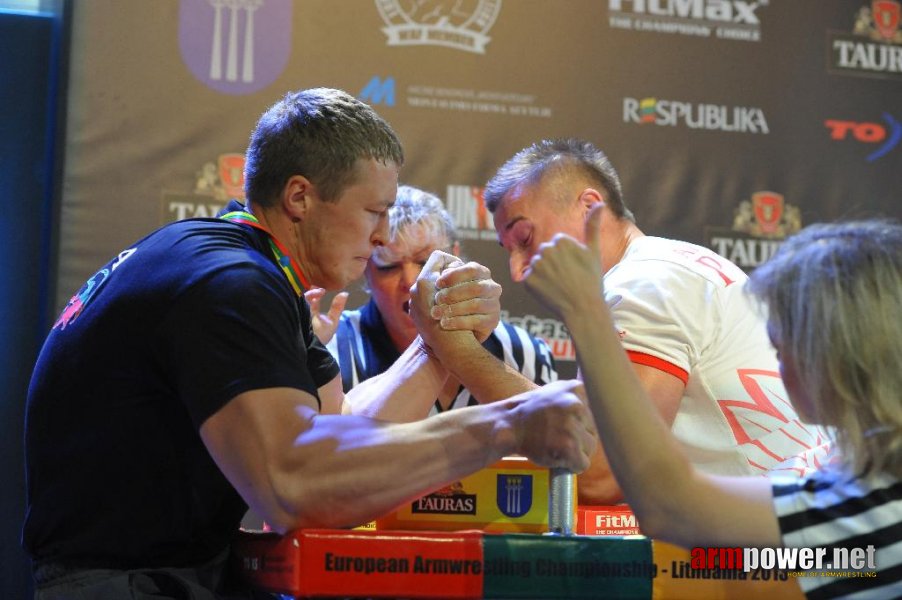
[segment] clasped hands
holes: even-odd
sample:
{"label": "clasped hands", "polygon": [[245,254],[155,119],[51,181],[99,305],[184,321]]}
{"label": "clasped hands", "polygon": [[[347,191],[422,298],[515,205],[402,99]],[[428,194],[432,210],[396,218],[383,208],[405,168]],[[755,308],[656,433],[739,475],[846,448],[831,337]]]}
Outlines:
{"label": "clasped hands", "polygon": [[433,350],[440,351],[444,344],[465,343],[473,338],[480,343],[485,341],[498,324],[500,317],[500,306],[501,286],[491,278],[490,269],[475,262],[465,263],[455,256],[436,250],[431,255],[411,289],[410,314],[424,343]]}
{"label": "clasped hands", "polygon": [[[450,343],[463,340],[459,335],[469,331],[480,344],[487,339],[500,320],[500,304],[501,286],[491,278],[490,270],[484,266],[474,262],[465,263],[456,256],[437,250],[431,255],[411,290],[410,314],[424,342],[430,347],[446,339]],[[328,343],[336,331],[341,314],[346,305],[349,293],[343,292],[336,295],[326,312],[322,312],[321,305],[326,290],[319,288],[314,288],[305,292],[305,297],[311,309],[314,332],[322,343]]]}

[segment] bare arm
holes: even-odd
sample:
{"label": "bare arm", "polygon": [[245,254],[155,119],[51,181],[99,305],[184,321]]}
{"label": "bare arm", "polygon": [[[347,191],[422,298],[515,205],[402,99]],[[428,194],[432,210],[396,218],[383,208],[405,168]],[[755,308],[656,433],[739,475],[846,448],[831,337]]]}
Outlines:
{"label": "bare arm", "polygon": [[[437,251],[430,256],[411,292],[411,315],[421,335],[386,372],[365,381],[348,392],[344,413],[368,416],[394,422],[407,422],[426,418],[450,373],[484,403],[509,397],[536,388],[535,384],[485,350],[480,342],[487,338],[498,323],[500,311],[500,286],[492,280],[488,269],[475,263],[464,264],[455,256]],[[444,286],[439,293],[437,286],[440,282]]]}
{"label": "bare arm", "polygon": [[391,424],[362,417],[319,415],[313,396],[293,388],[270,388],[239,394],[203,424],[199,433],[220,469],[249,505],[280,533],[297,527],[347,527],[368,521],[417,496],[447,484],[488,465],[509,453],[520,453],[541,464],[579,471],[586,467],[593,445],[590,416],[575,392],[579,382],[556,382],[551,388],[490,405],[457,410],[413,423]]}
{"label": "bare arm", "polygon": [[598,285],[601,275],[597,235],[600,213],[596,207],[587,222],[587,247],[567,236],[557,236],[534,257],[526,281],[528,289],[564,320],[571,332],[597,430],[604,442],[609,463],[645,533],[686,546],[725,545],[776,546],[782,542],[772,503],[770,483],[766,478],[731,478],[707,476],[697,472],[684,456],[659,411],[648,398],[618,339],[612,318]]}
{"label": "bare arm", "polygon": [[686,546],[719,545],[779,546],[781,539],[773,507],[769,480],[763,477],[733,478],[708,476],[696,471],[684,456],[669,427],[645,393],[621,346],[605,303],[600,297],[600,304],[580,318],[593,318],[597,327],[570,327],[578,354],[595,358],[580,361],[591,409],[596,416],[596,425],[615,475],[645,534]]}
{"label": "bare arm", "polygon": [[447,370],[483,403],[489,403],[537,388],[536,384],[495,356],[481,345],[499,323],[501,287],[492,280],[489,269],[476,263],[444,266],[438,253],[434,253],[423,269],[411,292],[411,315],[422,338]]}
{"label": "bare arm", "polygon": [[[685,386],[681,380],[673,375],[648,366],[631,363],[633,368],[646,395],[654,404],[668,429],[672,426],[679,408]],[[604,505],[617,503],[623,501],[623,493],[613,474],[601,443],[599,443],[591,460],[590,467],[578,477],[578,491],[580,504],[597,504]]]}
{"label": "bare arm", "polygon": [[326,384],[318,388],[318,392],[320,400],[320,413],[326,415],[333,415],[342,414],[342,409],[344,401],[344,395],[342,387],[341,376],[337,375]]}
{"label": "bare arm", "polygon": [[[448,372],[430,351],[421,338],[417,338],[402,354],[388,370],[361,383],[348,392],[342,410],[342,414],[366,416],[394,422],[407,422],[422,419],[427,416],[447,379]],[[436,274],[449,267],[463,264],[455,256],[441,252],[434,252],[422,271]],[[477,278],[482,275],[468,270],[470,277]],[[468,331],[470,339],[474,335]]]}
{"label": "bare arm", "polygon": [[348,392],[342,414],[352,414],[372,417],[395,422],[406,422],[422,419],[427,416],[448,376],[447,372],[435,357],[430,355],[422,341],[418,338],[404,352],[387,371],[362,382]]}

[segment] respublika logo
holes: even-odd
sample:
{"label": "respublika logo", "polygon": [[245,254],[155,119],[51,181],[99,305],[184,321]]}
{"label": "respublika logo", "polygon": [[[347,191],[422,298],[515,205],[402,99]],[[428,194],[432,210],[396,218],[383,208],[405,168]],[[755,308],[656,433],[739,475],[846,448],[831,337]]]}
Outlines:
{"label": "respublika logo", "polygon": [[420,45],[434,45],[483,54],[491,38],[486,35],[496,20],[501,7],[501,0],[420,0],[413,2],[403,2],[399,0],[375,0],[377,8],[386,25],[382,30],[388,38],[388,45],[393,46]]}
{"label": "respublika logo", "polygon": [[292,0],[181,0],[179,19],[179,42],[182,58],[193,75],[207,86],[223,93],[237,95],[255,92],[272,83],[282,72],[287,64],[291,46]]}
{"label": "respublika logo", "polygon": [[876,148],[865,158],[869,162],[873,162],[884,156],[899,145],[900,140],[902,140],[902,124],[889,113],[885,112],[881,115],[885,125],[875,122],[829,119],[824,121],[825,127],[829,130],[831,139],[838,141],[850,140],[869,145],[876,145]]}
{"label": "respublika logo", "polygon": [[900,17],[902,6],[898,0],[873,0],[870,4],[861,7],[856,15],[852,33],[828,32],[827,62],[829,71],[835,74],[859,75],[898,79],[902,79],[902,30],[900,30]]}
{"label": "respublika logo", "polygon": [[623,101],[623,119],[626,123],[649,124],[674,127],[681,126],[693,129],[741,133],[768,134],[769,129],[765,115],[762,109],[754,107],[731,106],[701,103],[693,103],[648,97],[640,99],[625,97]]}
{"label": "respublika logo", "polygon": [[215,162],[211,161],[205,163],[196,173],[194,192],[163,191],[161,201],[161,218],[163,223],[190,218],[203,218],[214,217],[230,199],[244,200],[244,171],[245,155],[236,153],[220,154]]}
{"label": "respublika logo", "polygon": [[769,4],[768,0],[751,1],[733,0],[609,0],[609,24],[611,28],[659,33],[684,35],[756,42],[761,40],[760,23],[757,10]]}
{"label": "respublika logo", "polygon": [[707,227],[708,246],[717,253],[743,269],[750,270],[766,261],[774,254],[781,244],[783,239],[801,229],[801,215],[798,207],[786,203],[783,194],[771,191],[761,191],[751,194],[751,199],[741,201],[735,211],[732,228]]}

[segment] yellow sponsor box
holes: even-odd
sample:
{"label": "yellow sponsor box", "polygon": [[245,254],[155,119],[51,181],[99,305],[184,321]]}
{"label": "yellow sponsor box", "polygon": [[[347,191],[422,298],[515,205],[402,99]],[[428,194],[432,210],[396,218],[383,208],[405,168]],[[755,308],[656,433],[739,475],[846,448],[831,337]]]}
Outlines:
{"label": "yellow sponsor box", "polygon": [[[439,490],[421,497],[376,520],[375,527],[381,530],[427,530],[450,531],[469,529],[497,532],[543,533],[548,532],[550,471],[522,457],[507,457],[492,465]],[[574,483],[571,507],[576,507],[576,487]]]}

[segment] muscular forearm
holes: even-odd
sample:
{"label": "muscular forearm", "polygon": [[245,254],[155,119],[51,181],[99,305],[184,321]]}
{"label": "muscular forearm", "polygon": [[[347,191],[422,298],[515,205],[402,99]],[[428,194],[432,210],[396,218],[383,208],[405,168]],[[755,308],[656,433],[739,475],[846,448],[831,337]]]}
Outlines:
{"label": "muscular forearm", "polygon": [[470,332],[448,332],[447,336],[454,336],[454,343],[444,343],[433,348],[443,366],[467,388],[473,396],[483,403],[489,403],[515,395],[538,387],[536,384],[486,350],[473,336]]}
{"label": "muscular forearm", "polygon": [[610,314],[600,295],[595,304],[570,317],[566,323],[573,339],[590,406],[612,471],[643,528],[658,532],[658,522],[675,519],[674,513],[691,504],[687,485],[691,483],[692,467],[685,458],[661,416],[647,397],[616,335]]}
{"label": "muscular forearm", "polygon": [[592,445],[590,416],[574,391],[577,382],[560,381],[516,397],[486,405],[458,409],[412,423],[391,423],[358,416],[320,415],[314,396],[295,388],[268,388],[241,393],[201,424],[200,435],[221,471],[252,508],[280,532],[299,527],[348,527],[370,520],[420,495],[457,480],[515,452],[543,465],[580,471],[586,468]]}
{"label": "muscular forearm", "polygon": [[592,505],[612,505],[623,501],[623,493],[612,472],[600,443],[596,446],[596,450],[591,459],[590,467],[578,476],[578,488],[579,504]]}
{"label": "muscular forearm", "polygon": [[[457,410],[413,423],[397,424],[379,423],[365,418],[349,416],[316,416],[310,428],[296,438],[296,460],[280,463],[280,468],[272,479],[278,501],[271,512],[274,527],[281,531],[302,527],[342,527],[355,526],[379,516],[424,493],[441,487],[490,464],[515,449],[515,437],[510,428],[507,416],[517,401],[511,401],[488,406]],[[343,440],[339,447],[335,447],[336,440]]]}
{"label": "muscular forearm", "polygon": [[426,418],[449,374],[439,361],[428,353],[419,338],[417,339],[386,372],[363,382],[348,392],[343,409],[344,414],[360,415],[395,422],[406,422]]}

